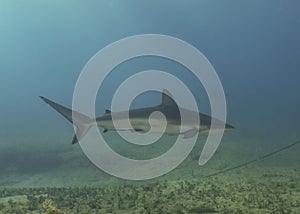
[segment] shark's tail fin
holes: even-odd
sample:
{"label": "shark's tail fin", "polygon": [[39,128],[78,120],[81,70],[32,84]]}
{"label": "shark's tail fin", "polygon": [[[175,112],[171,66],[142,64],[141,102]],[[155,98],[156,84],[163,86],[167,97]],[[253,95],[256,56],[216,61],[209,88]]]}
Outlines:
{"label": "shark's tail fin", "polygon": [[78,141],[82,139],[89,129],[94,123],[94,120],[87,116],[78,112],[72,110],[56,103],[44,97],[40,96],[41,99],[52,107],[69,121],[76,126],[76,133],[72,141],[72,144],[74,144],[78,142]]}

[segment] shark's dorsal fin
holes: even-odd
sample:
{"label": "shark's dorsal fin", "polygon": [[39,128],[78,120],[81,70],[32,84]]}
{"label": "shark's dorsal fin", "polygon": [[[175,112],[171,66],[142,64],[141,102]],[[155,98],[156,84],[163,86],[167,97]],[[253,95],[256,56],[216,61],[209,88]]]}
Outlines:
{"label": "shark's dorsal fin", "polygon": [[173,97],[170,92],[166,89],[164,89],[162,95],[162,101],[161,105],[164,106],[177,106],[176,102],[174,101]]}
{"label": "shark's dorsal fin", "polygon": [[105,112],[105,114],[110,114],[112,112],[110,110],[106,109]]}

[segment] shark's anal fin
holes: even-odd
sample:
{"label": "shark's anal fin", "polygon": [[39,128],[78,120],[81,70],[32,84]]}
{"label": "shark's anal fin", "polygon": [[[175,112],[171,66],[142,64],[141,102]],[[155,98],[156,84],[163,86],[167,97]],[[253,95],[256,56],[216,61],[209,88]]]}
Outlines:
{"label": "shark's anal fin", "polygon": [[198,134],[198,129],[194,128],[194,129],[187,130],[187,131],[183,133],[183,139],[186,139],[191,138]]}
{"label": "shark's anal fin", "polygon": [[72,141],[72,144],[76,144],[78,141],[76,134],[75,134]]}

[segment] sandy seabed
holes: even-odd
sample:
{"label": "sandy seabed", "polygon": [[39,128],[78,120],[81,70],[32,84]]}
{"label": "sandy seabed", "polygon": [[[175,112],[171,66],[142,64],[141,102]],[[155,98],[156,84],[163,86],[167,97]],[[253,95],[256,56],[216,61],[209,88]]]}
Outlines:
{"label": "sandy seabed", "polygon": [[[257,157],[244,145],[238,143],[233,145],[224,144],[210,161],[203,167],[198,167],[199,148],[194,150],[188,158],[178,167],[166,175],[152,180],[135,182],[118,179],[101,171],[90,163],[79,148],[64,152],[60,154],[63,158],[62,164],[57,167],[38,172],[19,173],[13,168],[7,169],[0,178],[0,214],[37,213],[51,214],[66,213],[123,213],[156,213],[196,213],[300,213],[300,173],[299,146],[275,155],[247,166],[232,170],[210,177],[208,175],[230,168]],[[242,152],[231,152],[238,149]]]}

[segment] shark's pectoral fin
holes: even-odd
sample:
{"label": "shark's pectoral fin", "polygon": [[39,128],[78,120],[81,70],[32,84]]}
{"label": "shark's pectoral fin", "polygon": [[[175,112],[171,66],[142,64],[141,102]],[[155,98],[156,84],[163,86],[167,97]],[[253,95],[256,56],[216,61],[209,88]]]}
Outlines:
{"label": "shark's pectoral fin", "polygon": [[191,138],[198,134],[198,129],[194,128],[193,129],[187,130],[187,131],[183,133],[183,139],[186,139]]}

